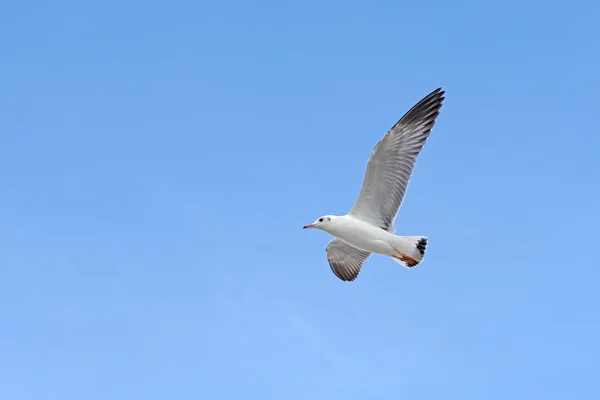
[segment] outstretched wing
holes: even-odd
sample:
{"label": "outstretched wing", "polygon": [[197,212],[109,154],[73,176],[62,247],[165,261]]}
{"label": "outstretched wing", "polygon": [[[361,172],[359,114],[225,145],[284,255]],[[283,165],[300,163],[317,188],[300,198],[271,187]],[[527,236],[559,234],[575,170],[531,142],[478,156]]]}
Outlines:
{"label": "outstretched wing", "polygon": [[393,224],[404,197],[418,155],[422,149],[434,125],[446,93],[439,88],[434,91],[424,98],[405,114],[386,134],[374,149],[369,159],[360,193],[349,214],[389,231],[393,231]]}
{"label": "outstretched wing", "polygon": [[359,274],[362,265],[369,257],[371,253],[356,248],[347,244],[341,240],[336,238],[329,242],[326,249],[328,261],[333,272],[339,279],[346,281],[352,281],[356,279]]}

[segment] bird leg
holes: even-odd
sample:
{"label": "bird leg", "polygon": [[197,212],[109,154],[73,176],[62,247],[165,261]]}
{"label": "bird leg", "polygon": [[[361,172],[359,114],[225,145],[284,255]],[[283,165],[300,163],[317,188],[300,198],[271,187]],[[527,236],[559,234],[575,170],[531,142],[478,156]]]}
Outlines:
{"label": "bird leg", "polygon": [[400,255],[398,256],[393,256],[393,257],[398,259],[401,261],[405,262],[409,268],[415,267],[419,262],[413,258],[402,252],[398,249],[395,247],[392,248]]}

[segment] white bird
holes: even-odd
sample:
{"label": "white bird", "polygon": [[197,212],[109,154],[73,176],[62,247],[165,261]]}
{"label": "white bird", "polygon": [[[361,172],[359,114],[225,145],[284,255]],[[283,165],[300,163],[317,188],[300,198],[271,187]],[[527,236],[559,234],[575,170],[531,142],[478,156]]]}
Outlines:
{"label": "white bird", "polygon": [[413,268],[423,260],[427,244],[427,236],[396,236],[393,224],[404,197],[417,158],[431,132],[443,102],[445,92],[438,88],[420,101],[403,116],[386,134],[375,147],[369,159],[360,193],[349,213],[343,216],[326,215],[303,227],[320,229],[335,237],[326,247],[328,262],[334,274],[343,281],[352,281],[357,278],[363,264],[373,253],[385,255],[407,268]]}

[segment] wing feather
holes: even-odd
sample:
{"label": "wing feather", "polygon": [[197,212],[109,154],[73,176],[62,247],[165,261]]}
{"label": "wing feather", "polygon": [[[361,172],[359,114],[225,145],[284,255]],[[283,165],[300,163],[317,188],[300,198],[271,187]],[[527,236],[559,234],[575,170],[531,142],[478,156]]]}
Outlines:
{"label": "wing feather", "polygon": [[387,230],[393,233],[394,229],[393,225],[407,189],[417,157],[430,134],[443,102],[445,92],[438,88],[423,99],[407,112],[386,134],[375,147],[369,159],[360,193],[349,214]]}
{"label": "wing feather", "polygon": [[334,274],[340,279],[344,281],[354,281],[358,276],[363,263],[370,257],[371,253],[356,248],[336,238],[329,242],[326,249],[328,262]]}

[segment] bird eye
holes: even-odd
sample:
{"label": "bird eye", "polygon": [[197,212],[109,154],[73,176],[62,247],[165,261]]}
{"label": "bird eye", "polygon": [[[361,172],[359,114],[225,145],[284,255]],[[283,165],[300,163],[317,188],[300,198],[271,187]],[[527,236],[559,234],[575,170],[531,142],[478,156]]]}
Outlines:
{"label": "bird eye", "polygon": [[319,222],[323,222],[323,218],[321,218],[320,217]]}

